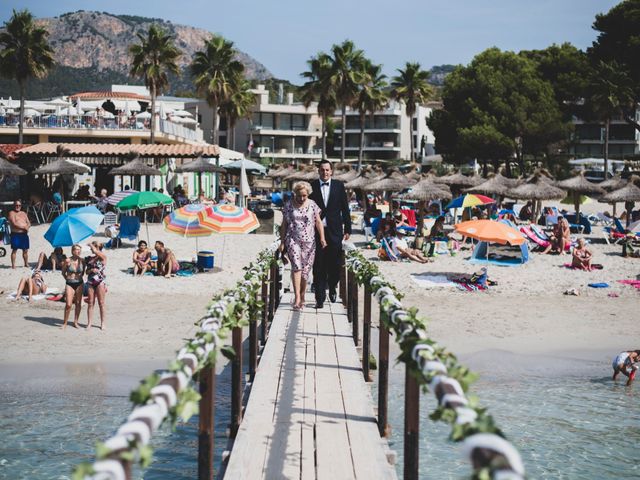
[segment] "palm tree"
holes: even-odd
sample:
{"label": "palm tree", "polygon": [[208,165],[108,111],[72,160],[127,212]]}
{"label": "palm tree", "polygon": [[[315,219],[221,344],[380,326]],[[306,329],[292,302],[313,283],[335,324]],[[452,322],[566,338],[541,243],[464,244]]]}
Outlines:
{"label": "palm tree", "polygon": [[204,50],[195,52],[190,68],[194,83],[198,93],[204,96],[213,111],[213,143],[218,144],[218,111],[220,106],[231,97],[233,90],[233,83],[235,78],[244,72],[244,65],[234,58],[236,52],[233,47],[233,43],[220,36],[215,35],[205,43]]}
{"label": "palm tree", "polygon": [[226,117],[228,129],[227,132],[228,148],[235,150],[236,139],[235,128],[237,121],[241,119],[250,118],[252,113],[251,109],[255,104],[255,95],[250,91],[251,85],[242,75],[237,75],[232,82],[230,97],[220,105],[220,113]]}
{"label": "palm tree", "polygon": [[330,80],[330,58],[326,53],[320,52],[317,56],[310,59],[307,62],[309,70],[302,73],[301,76],[309,80],[301,87],[301,95],[304,106],[308,108],[312,102],[317,102],[317,109],[322,121],[322,159],[326,160],[328,121],[333,115],[336,108],[336,101]]}
{"label": "palm tree", "polygon": [[589,114],[599,120],[604,122],[604,147],[603,151],[604,167],[604,180],[608,178],[609,135],[610,123],[614,117],[624,118],[624,109],[633,99],[633,84],[622,68],[615,62],[606,63],[600,60],[591,73],[589,84],[587,88],[587,98],[586,103]]}
{"label": "palm tree", "polygon": [[370,60],[366,59],[363,63],[362,83],[359,86],[359,92],[352,106],[359,111],[360,117],[360,138],[358,162],[358,170],[362,169],[364,144],[365,134],[364,136],[366,114],[370,112],[371,116],[372,129],[374,121],[374,113],[387,105],[388,101],[388,97],[384,89],[387,88],[386,75],[381,74],[382,66],[373,64]]}
{"label": "palm tree", "polygon": [[151,135],[150,140],[151,144],[155,143],[156,98],[168,85],[168,73],[179,74],[180,70],[176,62],[181,55],[181,51],[174,45],[174,38],[157,25],[152,24],[146,34],[138,33],[137,36],[141,43],[129,46],[129,51],[132,57],[132,65],[130,71],[130,76],[143,78],[146,86],[149,90],[151,95]]}
{"label": "palm tree", "polygon": [[328,59],[330,63],[330,70],[329,74],[330,82],[335,93],[336,100],[341,108],[341,161],[345,162],[346,132],[346,110],[347,106],[352,105],[358,93],[358,86],[361,82],[362,72],[362,67],[365,58],[362,50],[356,49],[354,43],[346,39],[342,44],[337,44],[333,45]]}
{"label": "palm tree", "polygon": [[4,30],[0,34],[0,75],[6,78],[16,80],[19,86],[20,94],[19,133],[18,143],[23,143],[23,136],[24,108],[26,93],[26,83],[29,78],[44,78],[54,64],[53,51],[47,41],[48,31],[34,23],[34,17],[27,9],[19,11],[13,10],[13,14],[9,21],[4,23]]}
{"label": "palm tree", "polygon": [[407,61],[404,70],[398,68],[399,75],[394,77],[391,84],[392,88],[392,97],[404,103],[406,114],[410,121],[411,159],[415,163],[415,157],[414,138],[412,124],[412,119],[416,112],[416,105],[424,103],[428,100],[432,93],[432,88],[428,85],[429,72],[421,69],[419,62],[412,63]]}

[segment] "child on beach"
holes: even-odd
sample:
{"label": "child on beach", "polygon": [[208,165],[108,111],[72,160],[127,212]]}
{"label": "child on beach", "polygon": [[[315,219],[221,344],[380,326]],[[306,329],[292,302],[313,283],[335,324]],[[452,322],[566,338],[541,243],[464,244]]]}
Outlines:
{"label": "child on beach", "polygon": [[613,380],[616,380],[619,372],[628,377],[627,386],[631,385],[635,377],[637,370],[640,369],[640,350],[632,350],[630,351],[624,351],[618,354],[613,360],[612,365],[614,371]]}

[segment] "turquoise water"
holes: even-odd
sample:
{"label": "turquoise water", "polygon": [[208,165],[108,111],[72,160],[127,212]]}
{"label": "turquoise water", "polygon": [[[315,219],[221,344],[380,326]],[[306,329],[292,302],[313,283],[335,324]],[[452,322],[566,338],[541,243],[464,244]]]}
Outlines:
{"label": "turquoise water", "polygon": [[[482,376],[473,389],[523,456],[529,478],[580,479],[607,479],[640,478],[640,464],[635,460],[640,439],[640,381],[630,387],[611,381],[609,363],[606,358],[595,361],[517,357],[495,352],[489,355],[462,359]],[[69,479],[73,465],[93,458],[94,442],[110,437],[130,412],[130,403],[125,395],[85,395],[62,393],[31,392],[8,389],[0,387],[0,479],[27,479],[60,480]],[[153,437],[154,463],[144,474],[144,480],[194,479],[197,472],[197,417],[186,424],[179,424],[174,432],[165,426]],[[430,421],[427,416],[436,403],[430,394],[421,397],[421,479],[453,479],[468,478],[470,468],[461,455],[459,445],[447,441],[448,429],[446,425]],[[389,444],[398,453],[397,472],[402,473],[403,380],[404,372],[401,366],[395,366],[390,373],[390,421],[393,429]],[[216,461],[219,466],[221,453],[227,446],[226,431],[229,420],[229,384],[226,370],[218,380],[216,414]]]}
{"label": "turquoise water", "polygon": [[[575,361],[564,359],[549,359],[548,365],[539,364],[535,358],[511,365],[511,357],[502,358],[492,355],[496,368],[486,369],[488,361],[479,361],[483,368],[473,367],[483,375],[472,390],[489,409],[507,436],[519,450],[530,478],[577,479],[607,479],[640,478],[640,464],[637,460],[637,453],[640,442],[640,383],[627,388],[622,381],[612,382],[607,361]],[[468,478],[470,467],[463,458],[459,444],[447,441],[449,430],[447,425],[429,420],[428,415],[436,405],[432,394],[421,397],[421,428],[420,468],[421,478],[433,479]],[[390,375],[390,422],[393,429],[389,444],[398,454],[397,470],[402,473],[403,384],[404,378],[403,367],[395,366]]]}

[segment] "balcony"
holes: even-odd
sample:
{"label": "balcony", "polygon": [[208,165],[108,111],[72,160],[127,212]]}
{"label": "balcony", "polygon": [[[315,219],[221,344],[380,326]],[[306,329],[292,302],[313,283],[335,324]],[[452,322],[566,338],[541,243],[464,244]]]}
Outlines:
{"label": "balcony", "polygon": [[289,149],[285,148],[277,148],[272,152],[270,147],[256,147],[252,152],[252,157],[263,158],[271,158],[278,159],[276,158],[293,159],[320,159],[322,156],[322,149],[310,149],[306,151],[302,148]]}
{"label": "balcony", "polygon": [[[29,116],[24,118],[24,134],[87,137],[132,137],[147,138],[150,134],[150,119],[138,118],[134,116],[128,117],[124,115],[116,116],[74,115],[50,115]],[[156,128],[158,133],[167,140],[179,142],[184,141],[199,142],[203,141],[202,129],[192,129],[168,120],[160,120]],[[0,115],[0,133],[5,129],[18,132],[19,117],[17,114]]]}
{"label": "balcony", "polygon": [[252,134],[256,135],[273,136],[303,137],[321,137],[321,130],[310,130],[305,127],[292,127],[288,129],[277,128],[270,126],[253,125],[250,130]]}

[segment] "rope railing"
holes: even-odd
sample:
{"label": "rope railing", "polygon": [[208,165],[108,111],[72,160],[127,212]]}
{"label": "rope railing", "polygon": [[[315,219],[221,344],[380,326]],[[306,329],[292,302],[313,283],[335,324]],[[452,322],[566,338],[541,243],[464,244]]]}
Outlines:
{"label": "rope railing", "polygon": [[[180,349],[166,371],[152,374],[142,380],[140,386],[131,392],[130,399],[134,407],[126,422],[120,426],[115,435],[96,446],[95,462],[78,464],[73,471],[73,480],[131,480],[133,465],[137,463],[144,469],[151,463],[153,451],[149,443],[154,432],[168,419],[174,425],[178,418],[186,422],[193,415],[200,412],[198,470],[200,479],[213,479],[213,428],[215,385],[215,366],[217,355],[221,353],[232,360],[232,397],[237,397],[236,390],[240,392],[239,398],[232,398],[232,438],[242,418],[242,360],[242,328],[249,325],[251,338],[250,375],[254,375],[257,358],[257,319],[262,316],[262,341],[266,340],[268,316],[279,296],[275,291],[278,281],[277,261],[275,255],[279,242],[274,243],[258,254],[257,260],[246,267],[244,276],[234,287],[214,296],[207,308],[207,313],[197,324],[199,328],[194,337]],[[233,347],[224,343],[231,333],[233,340]],[[199,392],[195,389],[192,381],[197,378],[199,382]]]}
{"label": "rope railing", "polygon": [[[362,255],[351,243],[345,247],[345,262],[348,273],[345,283],[348,289],[342,297],[345,301],[349,318],[353,323],[354,339],[357,345],[358,319],[358,285],[365,286],[365,298],[363,364],[368,364],[371,295],[377,299],[380,307],[380,353],[378,415],[380,435],[388,434],[387,417],[388,377],[388,336],[392,331],[402,352],[398,359],[406,365],[405,391],[404,480],[417,479],[419,475],[419,400],[420,388],[433,393],[438,403],[437,408],[429,415],[432,420],[445,422],[451,425],[450,440],[462,443],[473,467],[472,479],[521,480],[526,476],[520,454],[506,438],[485,408],[481,407],[476,399],[468,397],[466,392],[476,377],[468,368],[459,363],[455,355],[429,337],[424,320],[418,316],[418,310],[414,308],[404,309],[401,301],[402,295],[382,277],[377,266]],[[364,368],[365,380],[369,381],[368,368]]]}

